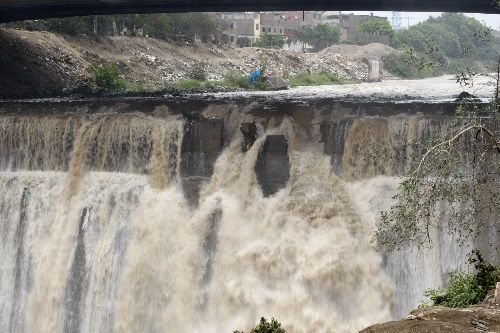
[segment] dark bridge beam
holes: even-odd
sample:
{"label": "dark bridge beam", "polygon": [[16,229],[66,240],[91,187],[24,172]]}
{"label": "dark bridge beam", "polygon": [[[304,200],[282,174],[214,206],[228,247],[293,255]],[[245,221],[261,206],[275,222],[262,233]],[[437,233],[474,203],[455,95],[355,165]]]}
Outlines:
{"label": "dark bridge beam", "polygon": [[415,11],[437,11],[487,13],[500,13],[492,4],[495,0],[0,0],[0,22],[68,16],[78,16],[103,14],[162,12],[217,11],[260,11],[287,10],[340,10],[344,11],[365,10],[380,11],[384,10]]}

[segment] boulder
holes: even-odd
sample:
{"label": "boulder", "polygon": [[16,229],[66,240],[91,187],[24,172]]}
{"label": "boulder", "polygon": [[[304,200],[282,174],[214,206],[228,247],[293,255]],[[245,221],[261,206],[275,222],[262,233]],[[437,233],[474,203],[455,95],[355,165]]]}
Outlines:
{"label": "boulder", "polygon": [[288,89],[288,84],[282,77],[278,76],[268,76],[267,79],[267,81],[272,88],[276,90],[284,90]]}

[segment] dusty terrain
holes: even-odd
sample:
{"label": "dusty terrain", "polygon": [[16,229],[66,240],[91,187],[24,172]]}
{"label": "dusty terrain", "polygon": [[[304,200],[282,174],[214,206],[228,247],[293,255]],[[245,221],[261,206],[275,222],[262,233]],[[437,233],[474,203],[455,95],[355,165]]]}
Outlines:
{"label": "dusty terrain", "polygon": [[361,331],[360,333],[464,333],[477,332],[500,333],[500,304],[493,304],[492,297],[493,293],[490,293],[482,304],[463,309],[456,309],[440,307],[436,307],[417,309],[410,314],[403,320],[374,325]]}
{"label": "dusty terrain", "polygon": [[[384,54],[392,52],[392,48],[379,44],[372,44],[362,47],[347,45],[334,46],[317,53],[305,54],[291,51],[254,48],[237,48],[198,43],[190,44],[180,41],[166,41],[142,37],[116,37],[102,38],[87,36],[74,37],[46,32],[0,29],[0,72],[2,76],[0,83],[0,97],[6,98],[39,96],[75,92],[89,92],[94,86],[94,76],[92,68],[94,64],[117,60],[123,76],[128,82],[144,84],[153,90],[162,87],[167,83],[186,79],[193,65],[200,61],[205,63],[209,73],[208,79],[221,79],[228,70],[236,70],[246,74],[252,67],[267,62],[269,74],[295,75],[303,71],[330,70],[343,79],[364,80],[367,75],[366,59],[371,58],[379,58]],[[383,72],[386,77],[391,76]]]}

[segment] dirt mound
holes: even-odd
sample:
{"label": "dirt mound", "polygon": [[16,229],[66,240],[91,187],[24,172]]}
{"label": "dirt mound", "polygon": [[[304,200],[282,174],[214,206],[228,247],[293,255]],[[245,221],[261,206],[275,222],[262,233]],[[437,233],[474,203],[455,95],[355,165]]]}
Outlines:
{"label": "dirt mound", "polygon": [[337,54],[348,57],[360,60],[376,59],[380,60],[382,56],[397,51],[389,46],[383,44],[377,43],[373,43],[362,46],[354,45],[334,45],[323,50],[319,53],[326,54]]}
{"label": "dirt mound", "polygon": [[58,92],[70,90],[77,90],[79,86],[87,84],[87,75],[83,69],[82,63],[86,63],[77,52],[60,37],[42,32],[24,32],[20,34],[14,31],[0,29],[0,71],[1,75],[0,86],[0,96],[7,97],[25,97],[52,94]]}

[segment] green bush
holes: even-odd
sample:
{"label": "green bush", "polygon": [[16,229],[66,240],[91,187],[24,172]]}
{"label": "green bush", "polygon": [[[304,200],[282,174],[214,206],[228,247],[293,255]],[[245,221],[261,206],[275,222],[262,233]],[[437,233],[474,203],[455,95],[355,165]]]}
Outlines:
{"label": "green bush", "polygon": [[[281,327],[281,323],[277,322],[273,317],[269,323],[264,317],[262,317],[258,326],[253,329],[250,333],[286,333],[286,331],[282,328]],[[244,332],[238,331],[234,331],[234,333],[242,333]]]}
{"label": "green bush", "polygon": [[450,307],[465,307],[482,302],[490,289],[494,287],[496,283],[500,281],[500,269],[484,261],[481,255],[478,251],[473,251],[469,262],[474,264],[477,272],[475,273],[465,273],[457,271],[451,273],[449,282],[447,287],[443,289],[432,289],[427,291],[425,295],[428,296],[434,305],[440,305]]}
{"label": "green bush", "polygon": [[117,62],[110,62],[112,63],[99,65],[95,67],[95,80],[98,87],[107,90],[114,91],[121,90],[125,90],[127,87],[126,81],[120,77],[120,71]]}

